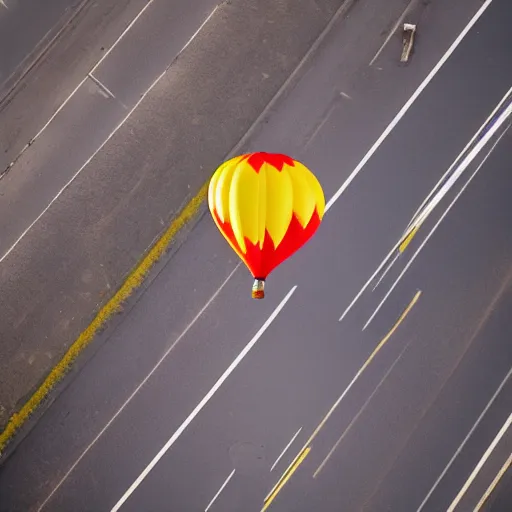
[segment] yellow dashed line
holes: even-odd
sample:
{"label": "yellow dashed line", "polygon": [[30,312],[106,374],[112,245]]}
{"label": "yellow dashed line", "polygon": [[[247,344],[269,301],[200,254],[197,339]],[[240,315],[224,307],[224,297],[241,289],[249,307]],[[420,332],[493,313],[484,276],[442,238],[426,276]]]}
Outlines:
{"label": "yellow dashed line", "polygon": [[310,447],[305,447],[298,455],[287,469],[269,494],[264,501],[264,506],[261,512],[267,511],[267,509],[278,494],[300,465],[309,453],[311,449]]}
{"label": "yellow dashed line", "polygon": [[402,241],[399,246],[399,252],[402,253],[404,252],[414,237],[417,232],[419,228],[419,226],[415,226],[409,233]]}
{"label": "yellow dashed line", "polygon": [[208,182],[203,185],[198,193],[190,201],[173,221],[165,232],[157,241],[146,255],[128,277],[116,293],[100,310],[89,326],[83,331],[52,370],[41,385],[20,410],[12,415],[5,429],[0,434],[0,453],[12,439],[15,434],[49,394],[56,385],[64,376],[78,356],[93,339],[98,332],[115,313],[119,311],[121,306],[143,282],[146,276],[155,263],[159,260],[177,234],[197,213],[202,203],[207,198]]}

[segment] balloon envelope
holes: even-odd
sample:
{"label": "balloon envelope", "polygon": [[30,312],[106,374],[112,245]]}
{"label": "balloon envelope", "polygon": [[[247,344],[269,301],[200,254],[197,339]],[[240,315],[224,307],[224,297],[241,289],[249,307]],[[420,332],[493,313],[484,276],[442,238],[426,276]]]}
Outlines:
{"label": "balloon envelope", "polygon": [[231,159],[221,165],[214,174],[209,185],[208,201],[212,216],[217,226],[228,242],[248,268],[256,280],[260,282],[260,291],[256,293],[253,287],[253,297],[263,298],[263,283],[269,274],[281,263],[289,257],[308,241],[320,225],[325,209],[325,200],[322,188],[314,174],[301,163],[285,155],[260,152],[242,155]]}

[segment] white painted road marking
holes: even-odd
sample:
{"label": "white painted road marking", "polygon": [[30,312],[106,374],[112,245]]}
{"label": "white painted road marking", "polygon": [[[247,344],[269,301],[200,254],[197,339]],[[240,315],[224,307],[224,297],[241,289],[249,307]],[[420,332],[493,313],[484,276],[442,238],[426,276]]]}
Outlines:
{"label": "white painted road marking", "polygon": [[499,386],[478,418],[448,463],[418,508],[416,512],[421,512],[432,495],[458,456],[461,452],[472,435],[479,425],[485,415],[494,402],[512,374],[512,368],[511,368]]}
{"label": "white painted road marking", "polygon": [[294,435],[281,453],[277,458],[270,470],[271,471],[273,470],[278,463],[300,433],[302,429],[302,427],[300,427],[296,433]]}
{"label": "white painted road marking", "polygon": [[231,479],[235,473],[235,469],[233,469],[229,476],[227,478],[221,486],[220,488],[208,505],[205,510],[205,512],[209,512],[208,511]]}
{"label": "white painted road marking", "polygon": [[492,442],[489,446],[460,491],[451,504],[447,512],[454,512],[454,511],[469,488],[474,481],[479,472],[492,453],[503,436],[506,433],[512,422],[512,412]]}
{"label": "white painted road marking", "polygon": [[[135,105],[121,121],[105,140],[97,149],[75,173],[71,178],[59,191],[43,210],[21,234],[0,259],[0,264],[4,261],[26,235],[60,197],[63,193],[75,180],[81,173],[85,167],[87,167],[92,160],[123,125],[148,94],[157,84],[165,74],[167,70],[165,70],[151,85],[140,98]],[[87,75],[84,81],[88,79]]]}
{"label": "white painted road marking", "polygon": [[[468,167],[474,159],[490,140],[498,130],[508,119],[512,113],[512,103],[509,103],[506,109],[500,114],[496,120],[487,130],[478,142],[464,158],[458,166],[455,166],[457,160],[449,167],[454,169],[451,175],[430,200],[424,205],[423,209],[419,211],[411,224],[411,229],[417,228],[421,225],[444,197],[446,194]],[[499,107],[510,95],[510,89],[500,102]],[[475,138],[482,133],[477,132],[474,137]]]}
{"label": "white painted road marking", "polygon": [[[491,121],[499,110],[510,97],[512,93],[512,86],[493,111],[452,163],[448,169],[438,181],[423,201],[421,205],[415,212],[401,237],[399,242],[401,246],[408,237],[414,237],[416,232],[433,209],[432,204],[434,195],[447,184],[449,180],[442,186],[448,176],[453,173],[455,168],[457,172],[459,162],[467,153],[477,138],[483,134]],[[372,290],[373,292],[378,287],[398,259],[401,253],[400,246],[395,256],[381,275]],[[347,310],[342,317],[348,312]]]}
{"label": "white painted road marking", "polygon": [[[415,213],[412,220],[409,223],[402,237],[398,240],[390,251],[382,261],[374,272],[362,287],[341,315],[339,321],[341,322],[374,280],[380,273],[386,264],[390,263],[379,278],[374,288],[374,291],[399,257],[399,248],[408,232],[410,232],[417,223],[419,216],[442,182],[448,174],[452,173],[455,166],[473,143],[482,132],[488,123],[502,106],[512,92],[512,87],[505,95],[484,123],[473,136],[469,143],[465,147],[450,166],[441,179],[432,190],[419,208]],[[489,155],[488,154],[478,168],[479,170]],[[363,330],[369,325],[368,321]],[[497,144],[493,144],[492,151]],[[503,135],[503,133],[498,140],[499,141]],[[422,220],[426,219],[423,215]]]}
{"label": "white painted road marking", "polygon": [[[44,209],[35,219],[21,234],[6,252],[0,257],[0,264],[4,261],[25,236],[59,198],[62,194],[75,180],[80,174],[89,164],[124,124],[147,96],[163,77],[167,72],[175,59],[173,60],[148,88],[141,96],[134,106],[108,136],[104,141],[92,154],[80,168],[75,173],[71,178],[59,191]],[[209,20],[217,9],[217,7],[214,9],[191,38],[177,55],[178,57]],[[47,126],[69,100],[71,97],[90,76],[87,75],[49,121],[42,130]],[[93,68],[92,73],[102,60]],[[34,137],[30,144],[36,139]]]}
{"label": "white painted road marking", "polygon": [[[502,133],[489,150],[480,164],[460,190],[423,241],[394,282],[364,326],[363,331],[365,330],[380,310],[409,268],[433,234],[468,186],[483,166],[508,129]],[[512,112],[512,105],[504,112],[507,113],[503,121],[504,122]],[[474,154],[470,153],[467,158],[473,159],[481,148]],[[496,130],[491,129],[488,133],[494,134],[498,127],[496,127]]]}
{"label": "white painted road marking", "polygon": [[512,87],[511,87],[497,105],[468,143],[455,159],[452,164],[443,175],[424,200],[418,209],[412,217],[403,235],[404,239],[411,227],[416,223],[418,216],[445,180],[453,171],[461,159],[467,152],[479,136],[484,132],[485,128],[504,104],[512,95]]}
{"label": "white painted road marking", "polygon": [[[72,98],[76,93],[80,87],[84,84],[88,77],[87,74],[83,79],[58,108],[56,111],[43,126],[23,149],[18,157],[23,153],[28,146],[33,144],[35,140],[39,137],[64,107]],[[92,74],[111,52],[142,15],[155,0],[149,0],[147,4],[142,9],[135,17],[108,50],[103,54],[101,58],[91,70],[90,73]]]}
{"label": "white painted road marking", "polygon": [[298,287],[294,286],[288,293],[254,336],[230,365],[219,378],[210,390],[199,403],[146,467],[111,510],[111,512],[117,512],[128,499],[165,454],[172,446],[182,434],[189,425],[201,411],[222,385],[241,362],[265,332],[284,307]]}

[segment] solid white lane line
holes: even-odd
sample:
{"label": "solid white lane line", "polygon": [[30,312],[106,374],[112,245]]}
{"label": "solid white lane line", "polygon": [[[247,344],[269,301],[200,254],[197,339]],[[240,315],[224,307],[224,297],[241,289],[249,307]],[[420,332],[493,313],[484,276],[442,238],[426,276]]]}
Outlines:
{"label": "solid white lane line", "polygon": [[489,446],[484,454],[476,466],[468,479],[456,497],[451,504],[447,512],[453,512],[460,502],[466,492],[473,482],[483,466],[486,462],[505,433],[506,433],[512,422],[512,413],[511,413],[492,442]]}
{"label": "solid white lane line", "polygon": [[414,223],[418,226],[422,224],[428,216],[444,197],[458,179],[495,134],[500,127],[506,122],[512,113],[512,103],[510,103],[475,146],[466,156],[455,170],[450,177],[440,188],[431,200],[425,206],[423,210],[418,215]]}
{"label": "solid white lane line", "polygon": [[277,458],[270,470],[271,471],[273,470],[278,463],[300,433],[302,429],[302,427],[300,427],[296,433],[294,435],[281,453]]}
{"label": "solid white lane line", "polygon": [[[339,319],[340,323],[342,321],[362,295],[399,248],[402,242],[405,237],[417,223],[418,218],[425,206],[437,190],[447,175],[449,175],[460,159],[467,151],[488,123],[502,106],[512,93],[512,86],[495,108],[491,114],[473,136],[469,143],[465,147],[450,166],[443,176],[429,194],[415,213],[399,241],[395,245],[384,259],[376,270],[359,291],[352,301],[347,307]],[[373,290],[377,288],[385,276],[396,261],[399,255],[397,254],[380,277]]]}
{"label": "solid white lane line", "polygon": [[382,261],[374,272],[359,291],[351,302],[347,307],[339,319],[340,323],[350,311],[355,304],[384,267],[394,256],[400,245],[400,241],[395,244],[395,245],[388,254]]}
{"label": "solid white lane line", "polygon": [[[148,2],[121,34],[113,44],[104,54],[94,67],[90,70],[91,75],[111,52],[119,42],[126,34],[146,10],[155,0],[149,0]],[[42,133],[59,113],[75,94],[78,90],[86,81],[89,75],[86,75],[84,78],[76,87],[61,105],[60,105],[56,111],[36,134],[31,140],[29,144],[22,150],[22,152],[39,137]]]}
{"label": "solid white lane line", "polygon": [[[135,110],[145,98],[150,91],[152,90],[165,74],[167,70],[165,70],[151,85],[140,98],[132,109],[127,114],[103,142],[91,155],[79,169],[75,173],[67,183],[63,186],[49,203],[24,231],[20,235],[6,252],[0,257],[0,264],[4,261],[26,235],[59,198],[62,194],[75,180],[83,170],[110,140],[124,124]],[[87,76],[84,81],[89,77]]]}
{"label": "solid white lane line", "polygon": [[139,476],[130,486],[111,510],[111,512],[117,512],[128,499],[165,454],[182,434],[189,425],[201,411],[235,369],[242,361],[248,353],[259,340],[281,311],[289,300],[298,286],[294,286],[288,293],[254,336],[230,365],[219,378],[210,390],[198,404],[175,432],[164,445],[142,472]]}
{"label": "solid white lane line", "polygon": [[411,339],[403,348],[398,356],[370,395],[346,428],[317,469],[313,474],[313,478],[317,477],[325,465],[331,457],[342,441],[346,436],[360,417],[392,371],[400,360],[407,349],[410,345]]}
{"label": "solid white lane line", "polygon": [[205,511],[206,512],[210,509],[213,504],[218,497],[229,482],[235,473],[235,469],[233,469],[229,476],[227,478],[221,486],[217,493],[215,495],[210,502],[206,508]]}
{"label": "solid white lane line", "polygon": [[400,251],[397,251],[396,255],[390,262],[387,267],[379,278],[377,282],[372,289],[372,291],[375,291],[376,289],[380,284],[394,265],[398,259],[400,255]]}
{"label": "solid white lane line", "polygon": [[[93,159],[103,148],[124,124],[147,96],[163,77],[167,72],[172,64],[172,62],[155,80],[141,96],[134,106],[101,144],[75,173],[71,178],[59,191],[49,203],[35,219],[21,234],[11,246],[0,258],[0,264],[4,261],[26,235],[59,198],[62,194],[75,180],[80,174],[89,164]],[[206,21],[208,21],[217,8],[209,15]],[[88,74],[78,87],[83,84],[83,82],[89,78]],[[200,26],[204,28],[204,23]],[[191,42],[189,41],[184,48]]]}
{"label": "solid white lane line", "polygon": [[431,488],[418,508],[416,512],[421,512],[441,481],[449,470],[456,459],[461,452],[472,435],[477,428],[487,412],[494,402],[512,374],[512,368],[511,368],[491,398],[462,442]]}
{"label": "solid white lane line", "polygon": [[[24,152],[43,132],[55,118],[76,93],[80,87],[84,84],[88,77],[92,78],[95,82],[97,79],[91,76],[94,72],[112,51],[154,1],[155,0],[149,0],[148,2],[129,24],[113,44],[102,56],[99,61],[95,64],[91,70],[75,88],[58,108],[55,112],[24,148],[22,150],[20,154]],[[218,6],[216,6],[212,12],[182,49],[180,53],[184,50],[214,13]],[[115,96],[102,84],[101,84],[109,93],[113,97]]]}
{"label": "solid white lane line", "polygon": [[508,129],[508,127],[498,138],[489,150],[479,165],[460,190],[436,223],[413,255],[379,304],[362,329],[364,331],[375,317],[391,294],[416,258],[433,234],[462,194],[483,166]]}
{"label": "solid white lane line", "polygon": [[412,217],[404,233],[404,236],[414,224],[416,224],[417,217],[431,198],[439,188],[446,178],[453,170],[463,156],[465,154],[492,119],[505,102],[512,94],[512,86],[503,97],[488,117],[480,127],[468,143],[456,158],[447,170],[432,189],[415,213]]}
{"label": "solid white lane line", "polygon": [[179,56],[189,45],[195,38],[204,27],[206,24],[211,18],[217,10],[218,9],[218,5],[217,4],[208,16],[194,33],[191,37],[185,44],[179,52],[177,56]]}
{"label": "solid white lane line", "polygon": [[101,437],[109,428],[119,416],[161,365],[171,352],[190,330],[206,310],[214,301],[231,278],[241,265],[239,262],[237,265],[226,278],[220,286],[201,309],[167,350],[152,369],[134,390],[112,417],[91,442],[76,460],[47,497],[39,507],[37,512],[41,512],[45,506],[62,485],[77,466]]}
{"label": "solid white lane line", "polygon": [[498,483],[508,469],[512,464],[512,454],[510,454],[507,460],[502,466],[493,480],[485,492],[475,508],[473,512],[479,512],[481,508],[495,489]]}
{"label": "solid white lane line", "polygon": [[153,4],[154,0],[149,0],[147,3],[135,17],[125,29],[112,45],[103,55],[93,68],[92,68],[90,72],[93,73],[107,57],[114,49],[117,45],[124,37],[132,27],[150,6]]}
{"label": "solid white lane line", "polygon": [[[368,280],[345,310],[338,321],[342,321],[368,287],[386,264],[393,256],[398,249],[403,240],[403,236],[395,245],[384,259],[376,270]],[[479,130],[475,133],[470,142],[466,146],[464,150],[460,153],[450,167],[449,172],[453,170],[454,165],[457,163],[461,156],[478,136],[482,130],[482,129],[495,114],[509,96],[512,91],[512,87],[503,98],[493,112]],[[380,277],[373,289],[375,290],[397,259],[398,255],[397,254]],[[415,214],[415,216],[408,226],[405,232],[406,233],[418,219],[418,214],[421,213],[421,207]],[[497,141],[490,150],[492,151],[504,134],[501,134]],[[502,125],[502,121],[498,127],[494,126],[493,134]],[[363,329],[363,330],[367,327],[373,318],[372,316]],[[488,153],[486,157],[479,167],[479,170],[489,155]],[[428,197],[432,196],[433,192],[432,190]],[[425,200],[422,205],[422,208],[425,204]],[[462,165],[469,155],[466,158],[461,164]],[[423,221],[426,217],[422,217]],[[433,190],[439,186],[437,185]]]}
{"label": "solid white lane line", "polygon": [[352,172],[348,178],[328,202],[324,211],[328,211],[339,198],[368,161],[406,113],[419,96],[431,81],[462,41],[469,31],[491,4],[493,0],[486,0],[458,36],[449,48],[398,113]]}
{"label": "solid white lane line", "polygon": [[69,95],[57,109],[54,113],[36,134],[23,149],[20,154],[24,152],[26,148],[33,144],[34,142],[43,132],[54,119],[74,96],[78,90],[87,80],[88,76],[86,75]]}

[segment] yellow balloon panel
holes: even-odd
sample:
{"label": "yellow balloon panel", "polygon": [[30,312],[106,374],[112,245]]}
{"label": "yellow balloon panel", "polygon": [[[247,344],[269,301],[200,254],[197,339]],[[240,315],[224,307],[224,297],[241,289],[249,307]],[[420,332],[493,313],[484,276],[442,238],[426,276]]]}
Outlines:
{"label": "yellow balloon panel", "polygon": [[284,170],[280,171],[270,164],[264,163],[259,173],[266,175],[266,188],[265,192],[266,198],[266,228],[276,248],[283,239],[288,229],[293,213],[293,192],[292,181],[289,173]]}
{"label": "yellow balloon panel", "polygon": [[307,180],[302,171],[299,168],[295,167],[290,170],[293,177],[292,181],[293,191],[293,211],[299,221],[304,228],[307,225],[313,214],[316,206],[315,197],[311,194]]}
{"label": "yellow balloon panel", "polygon": [[214,204],[218,215],[223,222],[230,222],[229,201],[229,192],[236,167],[236,163],[232,161],[228,161],[218,168],[218,169],[214,175],[210,184],[210,190],[214,190],[214,201],[209,203]]}
{"label": "yellow balloon panel", "polygon": [[255,173],[253,169],[241,162],[235,170],[229,191],[229,203],[230,221],[233,232],[239,245],[244,253],[246,249],[244,237],[254,244],[258,243],[262,225],[264,232],[265,219],[264,214],[265,208],[265,176],[261,174]]}
{"label": "yellow balloon panel", "polygon": [[293,171],[296,178],[293,182],[294,186],[294,210],[299,220],[303,226],[307,225],[316,207],[320,220],[323,216],[325,208],[325,200],[322,188],[315,175],[309,169],[299,162],[296,161]]}

